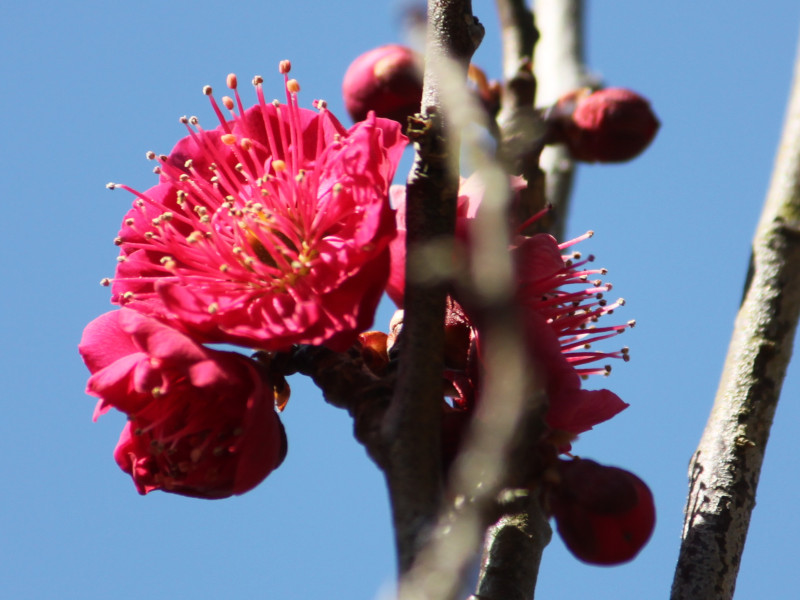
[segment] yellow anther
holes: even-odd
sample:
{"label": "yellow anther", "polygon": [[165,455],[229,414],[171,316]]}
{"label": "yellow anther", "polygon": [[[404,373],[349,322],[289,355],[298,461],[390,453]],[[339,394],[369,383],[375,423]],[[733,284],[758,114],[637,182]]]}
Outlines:
{"label": "yellow anther", "polygon": [[291,62],[288,60],[281,60],[279,63],[279,72],[282,74],[286,74],[290,72],[291,68]]}
{"label": "yellow anther", "polygon": [[214,314],[218,312],[219,308],[219,307],[218,303],[214,302],[208,306],[208,310],[209,314]]}
{"label": "yellow anther", "polygon": [[203,87],[203,94],[207,95],[211,95],[213,92],[213,90],[211,86],[209,85],[207,85]]}
{"label": "yellow anther", "polygon": [[286,84],[287,90],[291,93],[297,93],[300,91],[300,87],[299,82],[295,79],[290,79]]}
{"label": "yellow anther", "polygon": [[284,161],[280,160],[274,160],[272,163],[273,169],[274,169],[276,173],[283,172],[286,168],[286,164]]}
{"label": "yellow anther", "polygon": [[223,104],[228,110],[232,110],[234,107],[234,103],[233,99],[228,96],[223,96],[221,100]]}
{"label": "yellow anther", "polygon": [[230,73],[229,75],[228,73],[226,80],[226,84],[229,89],[236,89],[238,85],[238,82],[237,77],[234,73]]}
{"label": "yellow anther", "polygon": [[223,143],[227,145],[231,145],[235,144],[236,140],[236,136],[233,134],[223,134],[220,138]]}

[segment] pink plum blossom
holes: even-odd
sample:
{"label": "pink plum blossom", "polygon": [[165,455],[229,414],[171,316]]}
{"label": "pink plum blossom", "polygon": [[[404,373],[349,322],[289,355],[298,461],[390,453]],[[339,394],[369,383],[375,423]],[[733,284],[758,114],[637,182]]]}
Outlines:
{"label": "pink plum blossom", "polygon": [[227,83],[235,98],[224,96],[219,106],[209,86],[205,88],[221,125],[212,130],[203,130],[195,117],[181,119],[190,133],[166,156],[147,153],[156,163],[161,182],[143,193],[115,183],[137,195],[116,241],[121,248],[113,284],[111,301],[166,321],[202,342],[225,342],[268,350],[283,350],[296,343],[322,344],[343,351],[371,324],[388,275],[390,242],[395,235],[395,220],[388,199],[389,185],[406,142],[398,123],[371,115],[346,131],[321,101],[315,102],[316,111],[299,108],[297,97],[299,83],[287,76],[290,64],[282,61],[287,103],[266,102],[260,76],[253,79],[259,103],[245,111],[240,98],[236,76],[230,75]]}
{"label": "pink plum blossom", "polygon": [[126,308],[101,315],[86,327],[78,350],[92,374],[87,385],[87,393],[99,398],[94,419],[113,407],[127,414],[129,419],[122,433],[114,455],[119,466],[132,477],[138,491],[143,494],[156,490],[204,498],[221,498],[246,492],[258,484],[283,461],[286,450],[285,432],[275,409],[275,388],[255,362],[240,354],[213,350],[201,346],[185,335],[154,319]]}
{"label": "pink plum blossom", "polygon": [[[516,270],[517,294],[532,363],[540,368],[549,399],[548,424],[555,432],[562,452],[570,449],[569,440],[617,414],[629,406],[610,390],[582,390],[581,379],[591,374],[608,374],[611,366],[595,364],[608,359],[628,359],[628,348],[610,352],[595,350],[593,344],[623,332],[635,323],[598,325],[599,319],[625,303],[622,299],[610,303],[603,297],[613,287],[599,280],[606,270],[589,268],[594,256],[581,261],[580,254],[562,255],[564,250],[591,236],[591,232],[560,245],[551,235],[518,236],[510,249]],[[469,308],[468,298],[461,304],[451,300],[448,307],[449,328],[457,321],[474,332],[464,342],[463,354],[470,357],[467,371],[449,368],[444,375],[454,389],[454,408],[470,411],[473,397],[479,389],[479,371],[475,364],[480,352],[480,318]],[[387,293],[398,305],[402,305],[405,273],[405,196],[403,187],[392,186],[392,201],[397,209],[398,236],[391,242],[392,270],[387,286]],[[469,228],[479,209],[485,189],[477,175],[462,180],[457,205],[456,237],[469,246]],[[519,185],[519,180],[511,179],[512,190]]]}

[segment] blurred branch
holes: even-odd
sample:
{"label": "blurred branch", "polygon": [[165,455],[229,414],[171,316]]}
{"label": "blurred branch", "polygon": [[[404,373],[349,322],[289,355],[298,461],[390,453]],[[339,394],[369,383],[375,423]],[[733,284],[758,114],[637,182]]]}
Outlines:
{"label": "blurred branch", "polygon": [[[539,37],[532,14],[523,0],[496,0],[502,31],[504,85],[501,111],[497,118],[501,136],[500,156],[508,171],[522,174],[528,186],[518,194],[514,217],[515,223],[522,223],[545,206],[543,173],[539,168],[539,160],[543,145],[541,141],[544,132],[539,114],[534,109],[536,80],[532,72],[533,49]],[[485,534],[481,569],[473,600],[527,600],[533,598],[542,552],[552,536],[548,520],[535,496],[526,493],[522,502],[504,504],[503,514]],[[542,428],[541,418],[547,403],[540,397],[539,410],[530,417],[533,436]],[[522,379],[512,394],[521,395],[527,388]],[[531,461],[535,453],[528,453],[527,459]],[[546,225],[543,219],[535,226]],[[500,302],[498,308],[506,310]],[[508,377],[501,371],[499,376]],[[498,323],[496,313],[494,323]]]}
{"label": "blurred branch", "polygon": [[[481,341],[484,378],[481,394],[466,442],[451,471],[451,484],[447,494],[452,504],[441,516],[428,544],[401,583],[400,599],[450,600],[461,593],[465,575],[474,561],[487,527],[498,520],[497,497],[515,478],[529,483],[528,471],[535,471],[537,464],[535,448],[542,436],[547,402],[536,386],[523,339],[514,298],[514,272],[509,251],[508,204],[510,194],[508,176],[483,145],[472,125],[486,114],[467,91],[458,66],[442,61],[438,75],[440,98],[449,124],[462,133],[471,164],[476,164],[486,189],[471,234],[471,304],[481,316]],[[520,583],[520,574],[501,566],[500,555],[487,572],[492,577],[499,574],[509,577],[509,586]],[[522,588],[535,579],[538,554],[526,551],[517,561],[531,561]],[[541,548],[550,538],[541,534],[533,541]],[[545,518],[537,511],[538,520]]]}
{"label": "blurred branch", "polygon": [[531,61],[534,46],[538,38],[538,33],[534,25],[533,15],[527,6],[525,0],[496,0],[497,7],[500,21],[503,52],[503,75],[505,80],[510,80],[515,76],[522,62]]}
{"label": "blurred branch", "polygon": [[[583,22],[584,4],[582,0],[540,0],[535,2],[534,11],[537,26],[543,34],[536,47],[534,67],[537,83],[536,104],[541,107],[552,105],[563,93],[592,84],[591,78],[585,72],[583,44]],[[563,237],[576,165],[564,146],[549,146],[542,152],[540,166],[545,174],[545,193],[547,201],[554,207],[555,223],[550,232],[559,239]]]}
{"label": "blurred branch", "polygon": [[769,433],[791,351],[800,309],[800,51],[795,67],[793,87],[769,190],[753,243],[751,262],[743,300],[736,321],[715,402],[705,430],[689,467],[690,489],[686,507],[682,543],[671,596],[673,600],[730,599],[733,594]]}
{"label": "blurred branch", "polygon": [[404,307],[403,346],[399,361],[397,385],[383,427],[383,434],[388,446],[385,472],[391,500],[400,574],[407,572],[428,538],[442,503],[442,480],[440,446],[445,302],[451,275],[452,248],[458,180],[457,134],[442,117],[441,78],[448,61],[456,61],[459,79],[465,80],[468,65],[483,36],[483,27],[473,16],[470,0],[429,0],[427,19],[426,65],[423,88],[422,115],[409,126],[409,133],[417,152],[407,185],[407,259]]}

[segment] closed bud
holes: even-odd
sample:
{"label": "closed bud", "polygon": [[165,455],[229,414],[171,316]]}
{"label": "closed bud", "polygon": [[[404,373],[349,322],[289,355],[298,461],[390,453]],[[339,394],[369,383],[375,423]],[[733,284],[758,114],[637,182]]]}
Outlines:
{"label": "closed bud", "polygon": [[409,116],[419,112],[422,94],[422,80],[418,56],[410,49],[400,45],[385,45],[369,51],[356,58],[346,71],[343,82],[343,95],[346,108],[354,122],[364,121],[369,111],[374,111],[377,116],[392,119],[405,125]]}
{"label": "closed bud", "polygon": [[608,88],[591,93],[587,90],[579,90],[562,96],[550,112],[548,119],[555,128],[556,141],[565,143],[574,159],[586,162],[621,162],[630,160],[644,151],[654,138],[660,126],[660,122],[653,112],[648,100],[633,91],[622,88]]}
{"label": "closed bud", "polygon": [[619,468],[604,466],[585,458],[558,462],[559,482],[550,496],[550,507],[557,524],[558,531],[566,545],[576,557],[588,563],[603,565],[612,565],[628,561],[634,558],[651,536],[655,523],[655,509],[652,494],[646,484],[634,474]]}

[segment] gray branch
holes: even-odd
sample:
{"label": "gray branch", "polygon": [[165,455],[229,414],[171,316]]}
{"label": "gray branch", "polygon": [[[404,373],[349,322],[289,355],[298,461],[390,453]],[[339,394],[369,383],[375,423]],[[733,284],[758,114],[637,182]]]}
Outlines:
{"label": "gray branch", "polygon": [[724,600],[732,598],[745,541],[768,437],[791,351],[800,309],[800,57],[798,53],[792,91],[779,150],[764,208],[754,239],[749,273],[743,300],[736,321],[714,406],[697,450],[692,457],[689,470],[690,488],[687,502],[681,548],[671,595],[672,600]]}
{"label": "gray branch", "polygon": [[[589,85],[592,81],[585,70],[583,44],[583,21],[584,5],[583,0],[540,0],[535,3],[534,12],[537,25],[542,35],[536,46],[534,69],[537,81],[537,91],[536,102],[538,106],[549,106],[566,92]],[[546,186],[545,195],[547,200],[554,208],[556,220],[550,232],[558,238],[562,237],[568,211],[572,185],[574,180],[576,165],[564,146],[548,146],[542,153],[540,166],[545,173]]]}

